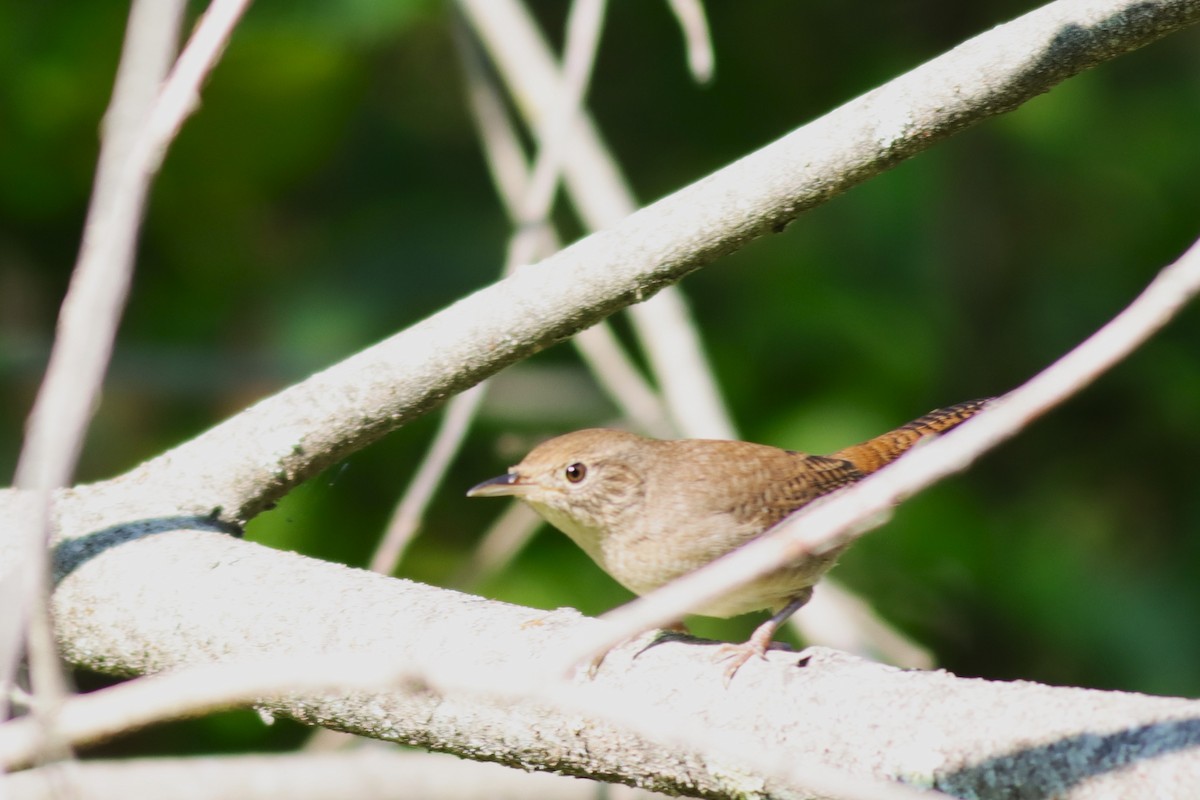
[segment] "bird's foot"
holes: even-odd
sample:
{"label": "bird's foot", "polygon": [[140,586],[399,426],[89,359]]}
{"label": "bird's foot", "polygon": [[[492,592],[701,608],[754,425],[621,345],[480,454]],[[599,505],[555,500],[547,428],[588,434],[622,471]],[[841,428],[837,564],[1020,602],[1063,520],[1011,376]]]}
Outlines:
{"label": "bird's foot", "polygon": [[734,676],[742,666],[754,656],[766,660],[768,650],[793,650],[790,646],[785,643],[772,641],[771,635],[760,635],[761,630],[754,633],[749,640],[741,643],[724,643],[717,648],[716,657],[717,662],[728,661],[724,673],[724,684],[728,688]]}
{"label": "bird's foot", "polygon": [[728,662],[724,671],[724,685],[728,687],[737,671],[751,658],[756,655],[765,660],[765,649],[755,643],[749,641],[741,643],[726,643],[717,648],[716,659],[719,662]]}
{"label": "bird's foot", "polygon": [[727,643],[718,648],[718,660],[730,662],[725,671],[725,684],[727,688],[736,673],[752,656],[756,655],[765,660],[767,651],[771,649],[792,649],[787,645],[773,641],[778,629],[790,616],[807,603],[811,596],[812,586],[804,588],[770,618],[757,627],[749,639],[741,644]]}

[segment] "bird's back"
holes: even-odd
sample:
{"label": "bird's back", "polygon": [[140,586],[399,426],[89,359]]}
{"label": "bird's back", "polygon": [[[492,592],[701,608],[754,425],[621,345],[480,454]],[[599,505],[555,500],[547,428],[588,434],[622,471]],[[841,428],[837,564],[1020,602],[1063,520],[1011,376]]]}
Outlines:
{"label": "bird's back", "polygon": [[[715,440],[646,441],[650,447],[643,474],[645,509],[633,522],[611,532],[603,545],[606,570],[629,589],[642,594],[699,568],[753,540],[796,511],[815,500],[854,483],[900,457],[921,439],[953,428],[981,410],[988,401],[983,399],[936,410],[890,432],[824,457],[747,442]],[[836,561],[843,548],[817,556],[808,555],[697,613],[713,616],[732,616],[757,609],[781,607],[802,588],[814,584]]]}

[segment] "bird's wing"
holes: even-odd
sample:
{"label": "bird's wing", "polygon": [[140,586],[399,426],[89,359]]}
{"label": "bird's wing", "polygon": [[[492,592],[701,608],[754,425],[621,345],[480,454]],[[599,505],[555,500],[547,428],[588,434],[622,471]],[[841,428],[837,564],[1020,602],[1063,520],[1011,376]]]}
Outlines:
{"label": "bird's wing", "polygon": [[850,461],[827,456],[797,454],[791,454],[793,465],[782,478],[777,471],[770,479],[762,481],[757,491],[747,494],[744,502],[731,509],[732,516],[740,521],[757,520],[765,529],[772,526],[788,515],[816,499],[862,479],[863,475]]}

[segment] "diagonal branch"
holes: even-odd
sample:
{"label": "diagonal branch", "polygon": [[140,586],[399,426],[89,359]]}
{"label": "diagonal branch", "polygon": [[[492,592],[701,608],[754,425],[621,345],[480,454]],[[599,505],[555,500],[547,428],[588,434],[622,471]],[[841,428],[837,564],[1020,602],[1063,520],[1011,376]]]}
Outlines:
{"label": "diagonal branch", "polygon": [[1034,420],[1082,389],[1149,339],[1200,292],[1200,244],[1199,240],[1175,262],[1163,269],[1151,284],[1126,309],[1072,351],[956,429],[925,444],[856,485],[796,512],[762,537],[652,593],[605,615],[606,630],[569,658],[563,669],[570,669],[570,659],[580,662],[643,630],[668,623],[782,566],[851,542],[878,526],[893,506],[929,486],[968,467],[977,458],[1016,435]]}
{"label": "diagonal branch", "polygon": [[[647,357],[649,367],[665,397],[670,418],[664,421],[675,435],[711,438],[736,438],[685,301],[676,287],[668,287],[646,303],[633,306],[630,317],[635,335]],[[562,80],[550,48],[525,5],[517,0],[458,0],[509,89],[513,104],[532,126],[539,127],[552,115]],[[639,207],[624,175],[587,110],[582,108],[571,131],[569,156],[563,163],[565,189],[585,226],[592,231],[613,227]],[[689,41],[700,34],[695,28],[703,19],[690,14]],[[689,44],[689,57],[703,49],[694,43]],[[683,20],[688,14],[675,9]]]}
{"label": "diagonal branch", "polygon": [[971,40],[762,149],[534,266],[461,300],[436,315],[259,404],[135,471],[124,479],[134,484],[152,480],[163,511],[210,514],[235,525],[257,514],[298,483],[500,369],[598,322],[618,309],[640,301],[756,237],[783,228],[800,213],[918,153],[967,126],[1013,108],[1079,72],[1151,42],[1200,19],[1200,0],[1059,0]]}

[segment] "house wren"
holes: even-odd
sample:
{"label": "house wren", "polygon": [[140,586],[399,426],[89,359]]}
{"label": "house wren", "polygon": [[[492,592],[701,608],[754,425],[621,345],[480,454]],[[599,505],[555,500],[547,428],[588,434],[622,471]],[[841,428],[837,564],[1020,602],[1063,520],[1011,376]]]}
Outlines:
{"label": "house wren", "polygon": [[[553,438],[536,447],[508,473],[473,487],[468,497],[514,495],[571,538],[607,573],[636,594],[644,594],[704,565],[758,537],[793,512],[818,498],[854,483],[899,457],[921,439],[953,428],[980,411],[989,400],[979,400],[939,409],[892,431],[827,456],[811,455],[748,442],[716,440],[656,440],[617,430],[585,429]],[[806,556],[694,611],[698,615],[728,617],[767,608],[774,613],[745,643],[724,645],[727,682],[751,655],[764,656],[779,626],[810,599],[813,586],[838,558],[845,546],[830,552]]]}

